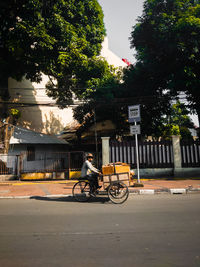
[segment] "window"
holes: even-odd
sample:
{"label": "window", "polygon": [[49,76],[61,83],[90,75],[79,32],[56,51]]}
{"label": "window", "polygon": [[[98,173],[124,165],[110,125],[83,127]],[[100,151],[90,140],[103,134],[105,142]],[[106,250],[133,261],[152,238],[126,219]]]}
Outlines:
{"label": "window", "polygon": [[27,146],[27,161],[34,161],[35,159],[35,147],[33,146]]}

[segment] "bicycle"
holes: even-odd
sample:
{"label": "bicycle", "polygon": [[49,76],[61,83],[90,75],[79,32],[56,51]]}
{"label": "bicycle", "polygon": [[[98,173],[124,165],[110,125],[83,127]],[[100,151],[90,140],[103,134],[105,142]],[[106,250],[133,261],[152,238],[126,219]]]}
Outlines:
{"label": "bicycle", "polygon": [[[74,198],[79,202],[86,202],[90,200],[91,198],[96,196],[99,192],[96,188],[93,182],[93,181],[88,180],[83,178],[84,179],[79,178],[81,179],[73,186],[72,193]],[[108,196],[112,203],[116,204],[120,204],[124,203],[127,199],[129,195],[129,191],[127,186],[126,185],[126,184],[121,181],[113,181],[115,182],[111,182],[109,186],[104,190],[106,191],[101,191],[102,194],[102,192],[107,193]]]}

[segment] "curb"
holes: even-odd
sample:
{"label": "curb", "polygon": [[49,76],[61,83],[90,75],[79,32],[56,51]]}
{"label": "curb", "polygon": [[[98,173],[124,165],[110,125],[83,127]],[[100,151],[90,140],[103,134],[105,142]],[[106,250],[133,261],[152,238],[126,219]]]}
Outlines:
{"label": "curb", "polygon": [[[175,188],[173,189],[130,189],[129,192],[130,194],[145,195],[165,194],[183,194],[196,193],[200,193],[200,189],[198,188],[187,189],[183,188]],[[73,195],[71,194],[55,194],[49,195],[50,194],[43,196],[36,195],[28,196],[0,196],[0,199],[32,199],[40,197],[42,198],[59,197],[69,197]]]}
{"label": "curb", "polygon": [[200,193],[200,189],[198,188],[187,189],[183,188],[173,188],[171,189],[130,189],[129,192],[130,193],[142,195],[146,195],[161,194],[167,194],[165,193],[172,194],[181,194],[196,193]]}
{"label": "curb", "polygon": [[41,196],[37,195],[36,197],[36,195],[28,196],[0,196],[0,199],[28,199],[41,198],[39,197],[43,198],[58,197],[68,197],[73,196],[69,194],[63,195],[65,194],[59,194],[57,195],[49,195]]}

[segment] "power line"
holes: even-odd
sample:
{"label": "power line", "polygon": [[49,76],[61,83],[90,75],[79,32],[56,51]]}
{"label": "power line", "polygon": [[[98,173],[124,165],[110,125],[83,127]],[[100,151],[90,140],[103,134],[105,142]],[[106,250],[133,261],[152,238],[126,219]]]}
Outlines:
{"label": "power line", "polygon": [[[45,102],[34,102],[36,103],[30,102],[4,102],[0,101],[0,104],[6,104],[12,106],[24,107],[43,106],[54,107],[65,106],[66,104],[66,108],[69,107],[74,107],[78,106],[82,104],[87,104],[85,103],[69,103],[65,102],[59,103],[53,102],[55,103]],[[109,102],[101,101],[95,101],[95,104],[104,105],[112,105],[110,104],[117,105],[131,105],[134,103],[147,104],[155,103],[155,100],[150,100],[150,99],[145,101],[141,99],[137,101],[137,99],[134,99],[134,101],[131,101],[131,99],[128,99],[128,103],[127,101],[113,101]],[[187,103],[187,99],[180,99],[185,103]],[[169,100],[169,102],[172,102],[176,100],[174,100]]]}
{"label": "power line", "polygon": [[[6,104],[14,106],[18,106],[22,107],[22,106],[26,107],[31,106],[66,106],[77,106],[81,104],[93,102],[97,104],[110,105],[110,104],[127,105],[131,104],[130,105],[134,103],[147,104],[155,103],[155,101],[164,100],[168,97],[169,97],[168,101],[171,102],[179,100],[185,103],[187,102],[188,104],[188,100],[184,92],[180,92],[178,96],[170,98],[170,96],[166,95],[159,96],[155,95],[149,96],[141,96],[118,98],[111,99],[110,101],[106,99],[92,100],[94,99],[86,100],[74,100],[74,103],[70,103],[66,101],[55,102],[57,100],[52,98],[47,95],[38,95],[22,94],[18,94],[18,92],[16,96],[11,95],[12,99],[16,101],[17,98],[18,102],[12,102],[12,100],[8,101],[0,101],[0,104]],[[34,92],[36,90],[46,90],[46,88],[34,88],[36,89],[28,88],[13,88],[11,89],[22,90],[30,90]],[[59,88],[54,88],[55,90],[59,90]],[[101,87],[104,88],[111,88],[109,87]],[[46,97],[46,101],[44,100]]]}
{"label": "power line", "polygon": [[[5,104],[15,106],[25,107],[26,106],[59,106],[59,104],[53,103],[35,103],[21,102],[22,103],[18,102],[4,102],[0,101],[0,104]],[[71,106],[78,106],[78,104],[67,104],[66,102],[66,105]]]}
{"label": "power line", "polygon": [[[167,95],[158,96],[156,95],[150,95],[152,96],[145,95],[147,96],[143,96],[127,97],[116,97],[112,99],[115,99],[123,101],[139,99],[143,100],[144,99],[164,99],[169,96]],[[26,94],[28,95],[21,94],[23,95],[18,95],[16,96],[12,95],[11,98],[14,99],[19,99],[17,100],[24,99],[28,99],[32,100],[37,101],[37,99],[44,98],[48,98],[52,100],[50,101],[57,101],[53,99],[54,98],[47,95],[34,95]],[[179,95],[181,96],[172,97],[170,98],[176,100],[178,99],[187,100],[187,96],[183,95]],[[97,102],[103,102],[108,100],[106,98],[106,100],[102,98],[101,99],[96,101]],[[74,101],[85,102],[89,100],[80,100],[74,99]],[[5,103],[7,102],[5,101],[4,101]],[[91,100],[90,98],[89,101]],[[2,100],[1,102],[3,102]]]}
{"label": "power line", "polygon": [[[0,88],[0,90],[5,90],[3,91],[12,90],[28,90],[33,91],[48,90],[63,91],[67,91],[71,89],[76,90],[86,90],[90,87],[80,87],[64,88],[66,87],[60,88],[49,88],[49,89],[45,87],[33,88],[27,87],[29,88],[22,87],[24,88],[18,87],[14,87],[10,88]],[[91,88],[90,89],[103,89],[115,88],[118,86],[106,86],[108,87],[103,87]]]}

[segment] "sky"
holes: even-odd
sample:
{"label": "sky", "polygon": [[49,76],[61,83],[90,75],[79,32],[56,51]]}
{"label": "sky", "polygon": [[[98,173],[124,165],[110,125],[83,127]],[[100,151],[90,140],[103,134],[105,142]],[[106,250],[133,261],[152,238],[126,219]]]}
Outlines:
{"label": "sky", "polygon": [[[130,48],[130,41],[129,39],[131,35],[132,28],[137,22],[137,18],[143,14],[143,8],[144,0],[98,0],[98,1],[102,8],[104,15],[104,22],[108,39],[108,45],[110,50],[114,53],[121,58],[125,58],[131,63],[135,62],[134,54],[134,50]],[[198,120],[196,115],[191,115],[191,117],[196,126],[199,126]]]}
{"label": "sky", "polygon": [[98,0],[103,10],[104,16],[104,22],[108,39],[109,49],[121,58],[126,58],[129,62],[134,63],[134,53],[133,49],[130,49],[130,42],[129,38],[131,35],[132,28],[136,23],[137,18],[142,15],[143,7],[144,0]]}

